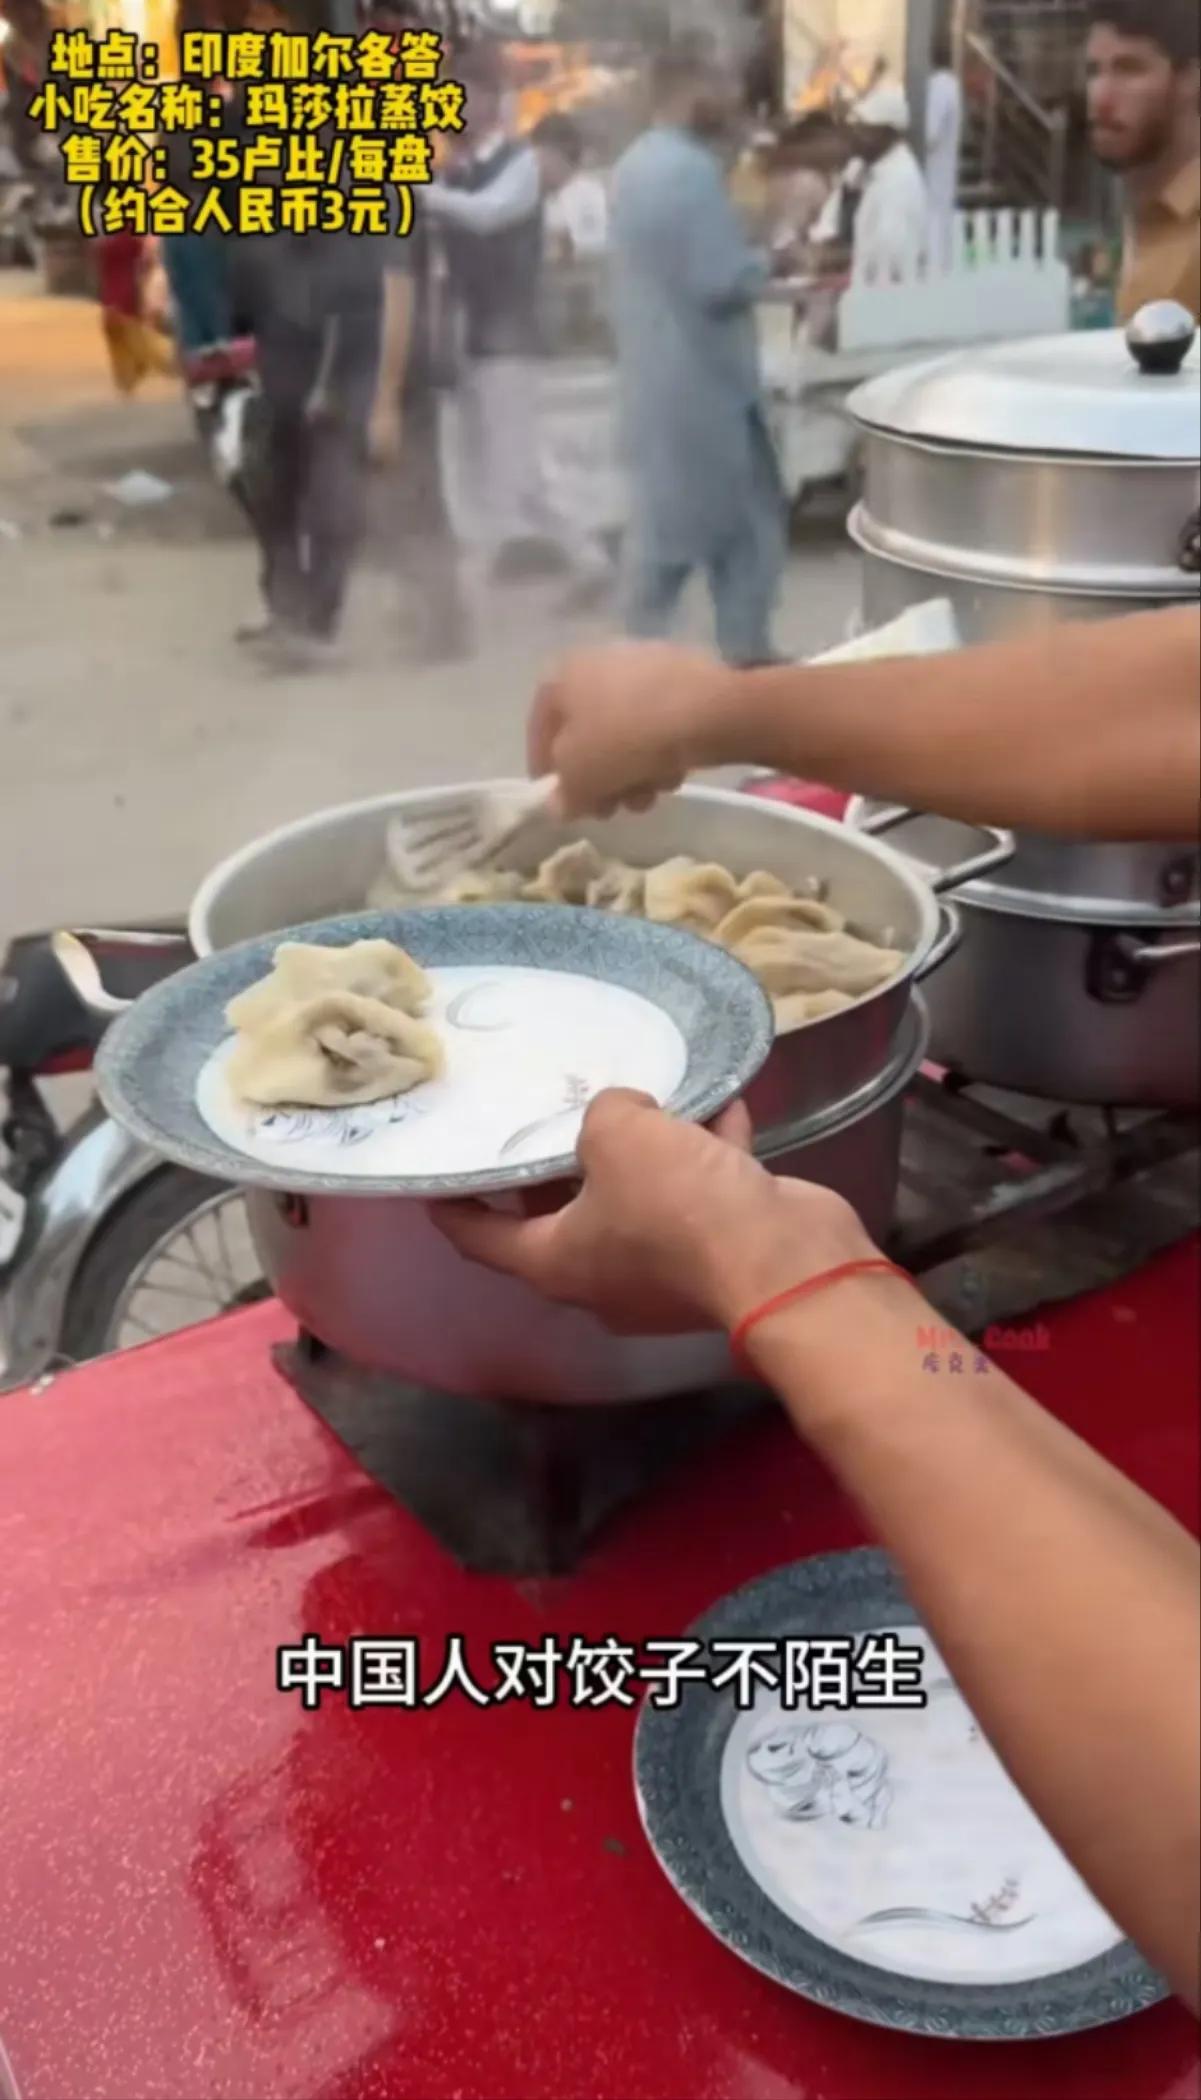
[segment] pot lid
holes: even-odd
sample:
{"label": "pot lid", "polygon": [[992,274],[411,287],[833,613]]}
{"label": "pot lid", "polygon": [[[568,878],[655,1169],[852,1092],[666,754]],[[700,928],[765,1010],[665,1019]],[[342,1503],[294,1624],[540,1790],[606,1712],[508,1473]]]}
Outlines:
{"label": "pot lid", "polygon": [[991,451],[1185,462],[1201,458],[1201,356],[1191,315],[1166,301],[1141,310],[1129,329],[1007,341],[895,370],[860,387],[850,397],[849,410],[862,425],[899,435]]}

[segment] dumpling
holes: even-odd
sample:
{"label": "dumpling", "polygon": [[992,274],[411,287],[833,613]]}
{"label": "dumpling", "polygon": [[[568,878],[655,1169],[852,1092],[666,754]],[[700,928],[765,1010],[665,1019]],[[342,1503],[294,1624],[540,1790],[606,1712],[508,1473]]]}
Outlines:
{"label": "dumpling", "polygon": [[748,901],[759,898],[791,899],[795,893],[782,879],[765,871],[754,871],[738,884],[738,894],[741,900]]}
{"label": "dumpling", "polygon": [[817,1021],[847,1010],[855,1004],[854,998],[846,993],[833,990],[819,993],[794,993],[774,1000],[777,1034],[785,1035]]}
{"label": "dumpling", "polygon": [[765,925],[749,933],[733,951],[776,1001],[797,993],[815,994],[836,991],[854,998],[866,996],[896,976],[905,959],[900,952],[876,947],[845,932],[825,932]]}
{"label": "dumpling", "polygon": [[527,901],[566,904],[582,906],[586,902],[589,888],[605,874],[606,863],[595,847],[588,841],[579,841],[560,849],[542,864],[535,878],[525,883],[522,893]]}
{"label": "dumpling", "polygon": [[589,886],[586,902],[592,908],[624,916],[645,917],[646,872],[615,861],[607,866],[603,874]]}
{"label": "dumpling", "polygon": [[748,937],[763,930],[798,930],[832,934],[844,931],[845,920],[828,906],[815,901],[790,896],[782,899],[761,897],[739,904],[718,926],[715,935],[718,944],[736,953]]}
{"label": "dumpling", "polygon": [[227,1077],[232,1090],[244,1100],[260,1106],[333,1107],[370,1103],[409,1091],[440,1073],[444,1064],[441,1041],[432,1027],[378,1000],[337,990],[278,1008],[252,1030],[241,1034],[229,1059]]}
{"label": "dumpling", "polygon": [[341,992],[380,1003],[402,1013],[418,1015],[427,1008],[433,989],[425,972],[396,944],[383,940],[364,940],[341,948],[284,942],[275,950],[272,973],[231,1002],[225,1016],[231,1027],[239,1033],[257,1030],[279,1014],[326,993]]}
{"label": "dumpling", "polygon": [[702,864],[682,855],[648,871],[645,881],[645,915],[650,921],[671,925],[710,937],[739,903],[739,888],[735,877],[725,868],[715,864]]}
{"label": "dumpling", "polygon": [[522,897],[526,878],[522,874],[487,868],[464,871],[458,875],[441,895],[439,901],[445,904],[474,905],[516,901]]}

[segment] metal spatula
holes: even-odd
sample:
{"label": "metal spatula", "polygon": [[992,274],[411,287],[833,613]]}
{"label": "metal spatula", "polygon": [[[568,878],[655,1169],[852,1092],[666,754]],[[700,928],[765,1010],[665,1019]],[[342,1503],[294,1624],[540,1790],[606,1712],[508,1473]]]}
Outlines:
{"label": "metal spatula", "polygon": [[550,811],[560,783],[552,776],[535,783],[500,791],[485,788],[427,811],[400,812],[389,827],[388,850],[392,868],[403,891],[416,896],[442,892],[462,873],[490,864],[531,824]]}

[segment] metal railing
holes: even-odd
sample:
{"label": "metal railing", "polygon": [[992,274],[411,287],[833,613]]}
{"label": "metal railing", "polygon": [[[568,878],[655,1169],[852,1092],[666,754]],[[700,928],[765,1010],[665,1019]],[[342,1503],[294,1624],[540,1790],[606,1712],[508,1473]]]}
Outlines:
{"label": "metal railing", "polygon": [[1036,202],[1058,210],[1062,205],[1065,187],[1069,117],[1065,108],[1046,109],[999,57],[987,39],[969,31],[963,42],[965,61],[983,83],[983,102],[975,103],[975,138],[980,160],[980,186],[996,201],[1008,203]]}

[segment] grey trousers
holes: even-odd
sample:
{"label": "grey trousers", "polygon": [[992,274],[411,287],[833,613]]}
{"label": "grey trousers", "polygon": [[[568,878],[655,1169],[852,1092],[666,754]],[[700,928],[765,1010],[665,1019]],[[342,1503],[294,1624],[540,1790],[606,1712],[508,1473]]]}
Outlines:
{"label": "grey trousers", "polygon": [[635,638],[656,639],[668,636],[681,598],[694,570],[704,568],[713,602],[718,648],[728,663],[745,667],[773,660],[772,622],[779,594],[787,548],[787,518],[783,494],[769,439],[763,432],[751,503],[725,534],[715,539],[707,557],[690,562],[664,559],[635,540],[627,576],[625,629]]}

